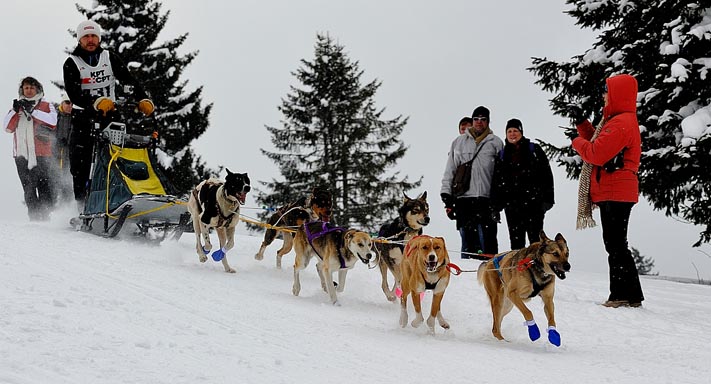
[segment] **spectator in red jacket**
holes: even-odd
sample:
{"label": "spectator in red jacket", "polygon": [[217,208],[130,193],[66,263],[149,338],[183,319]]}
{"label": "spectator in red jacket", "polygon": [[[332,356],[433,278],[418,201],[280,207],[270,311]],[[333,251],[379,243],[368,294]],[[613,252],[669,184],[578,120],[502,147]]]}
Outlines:
{"label": "spectator in red jacket", "polygon": [[51,211],[53,201],[49,170],[53,161],[51,141],[57,121],[57,114],[53,105],[43,99],[44,94],[42,85],[33,77],[27,77],[21,80],[17,99],[13,100],[12,108],[4,118],[4,127],[7,132],[13,133],[14,142],[13,153],[17,170],[24,192],[24,196],[30,220],[47,220]]}
{"label": "spectator in red jacket", "polygon": [[[610,293],[608,300],[602,304],[607,307],[639,307],[644,299],[636,265],[628,246],[627,237],[628,225],[632,207],[638,200],[638,171],[641,154],[641,137],[636,113],[637,81],[633,76],[623,74],[607,78],[604,96],[603,120],[596,129],[588,120],[580,116],[574,117],[579,136],[573,139],[572,145],[585,163],[581,175],[581,192],[589,185],[589,199],[579,201],[582,208],[587,200],[599,207],[605,248],[608,254]],[[592,217],[581,212],[591,210],[579,208],[579,227],[584,228]]]}

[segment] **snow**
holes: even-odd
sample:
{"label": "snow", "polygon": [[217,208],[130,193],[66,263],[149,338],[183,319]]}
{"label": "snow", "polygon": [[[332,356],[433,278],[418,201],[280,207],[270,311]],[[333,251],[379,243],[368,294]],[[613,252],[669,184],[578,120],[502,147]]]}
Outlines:
{"label": "snow", "polygon": [[[110,240],[72,231],[66,225],[69,212],[57,212],[50,223],[31,223],[24,219],[0,219],[0,232],[5,245],[0,252],[0,383],[317,383],[561,383],[708,383],[711,376],[711,333],[707,330],[711,311],[711,286],[642,278],[646,299],[643,308],[607,308],[597,305],[607,297],[607,275],[576,269],[576,261],[593,257],[604,263],[605,257],[586,250],[585,244],[571,244],[571,271],[566,280],[556,282],[556,318],[563,345],[555,348],[543,337],[535,342],[529,341],[521,314],[515,309],[504,319],[503,332],[508,341],[496,341],[491,334],[491,316],[487,299],[473,272],[453,277],[441,307],[452,329],[437,328],[433,336],[423,328],[398,327],[399,305],[387,302],[380,288],[380,274],[359,264],[349,273],[345,291],[339,295],[340,307],[333,307],[321,288],[313,265],[302,273],[302,292],[298,298],[291,294],[293,252],[284,258],[284,270],[275,269],[274,256],[280,241],[268,247],[264,261],[253,260],[262,238],[248,235],[240,223],[236,248],[227,255],[237,274],[224,273],[220,262],[198,263],[192,233],[155,247],[126,240]],[[536,297],[529,304],[542,331],[547,327],[541,301]],[[452,252],[453,261],[465,270],[476,269],[478,261],[461,260]],[[425,309],[432,297],[427,293]]]}

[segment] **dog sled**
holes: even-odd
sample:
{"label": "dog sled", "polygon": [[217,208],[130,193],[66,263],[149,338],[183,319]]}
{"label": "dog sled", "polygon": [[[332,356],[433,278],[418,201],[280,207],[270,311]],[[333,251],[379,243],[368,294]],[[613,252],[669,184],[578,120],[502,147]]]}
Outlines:
{"label": "dog sled", "polygon": [[176,197],[172,185],[157,165],[155,153],[157,141],[153,135],[128,134],[126,124],[118,122],[111,122],[102,129],[96,128],[91,132],[95,140],[88,192],[82,212],[79,216],[71,219],[70,223],[76,230],[90,233],[109,238],[134,238],[156,242],[169,238],[178,239],[184,231],[191,229],[190,214],[187,209],[187,201]]}

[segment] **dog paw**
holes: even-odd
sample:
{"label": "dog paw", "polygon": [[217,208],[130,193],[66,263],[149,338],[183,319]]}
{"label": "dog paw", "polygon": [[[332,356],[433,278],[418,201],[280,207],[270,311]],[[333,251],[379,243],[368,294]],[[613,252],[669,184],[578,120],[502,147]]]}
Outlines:
{"label": "dog paw", "polygon": [[434,333],[434,329],[435,319],[434,317],[429,317],[426,322],[429,329]]}
{"label": "dog paw", "polygon": [[399,322],[401,327],[404,328],[407,326],[408,318],[408,316],[406,312],[401,313],[401,314]]}
{"label": "dog paw", "polygon": [[531,341],[535,341],[539,339],[540,337],[540,332],[538,327],[534,320],[524,322],[528,329],[529,337]]}
{"label": "dog paw", "polygon": [[449,329],[450,327],[450,325],[445,320],[441,320],[440,319],[439,324],[443,329]]}
{"label": "dog paw", "polygon": [[412,327],[418,328],[424,321],[424,319],[421,314],[418,314],[412,322],[412,324],[411,322]]}
{"label": "dog paw", "polygon": [[255,253],[254,259],[257,260],[263,260],[263,255],[259,253],[257,253],[256,255]]}
{"label": "dog paw", "polygon": [[225,272],[230,273],[236,273],[236,270],[232,268],[227,268],[226,267]]}
{"label": "dog paw", "polygon": [[386,297],[388,301],[393,302],[396,300],[396,296],[391,294],[386,294]]}
{"label": "dog paw", "polygon": [[334,305],[332,306],[339,307],[341,306],[340,302],[336,301],[335,300],[332,304]]}
{"label": "dog paw", "polygon": [[549,326],[548,329],[548,339],[550,343],[558,347],[561,345],[561,339],[560,334],[559,334],[554,326]]}
{"label": "dog paw", "polygon": [[205,255],[200,255],[199,257],[199,261],[202,263],[206,262],[207,260],[207,256]]}
{"label": "dog paw", "polygon": [[299,296],[300,291],[300,287],[295,286],[292,288],[292,292],[294,296]]}

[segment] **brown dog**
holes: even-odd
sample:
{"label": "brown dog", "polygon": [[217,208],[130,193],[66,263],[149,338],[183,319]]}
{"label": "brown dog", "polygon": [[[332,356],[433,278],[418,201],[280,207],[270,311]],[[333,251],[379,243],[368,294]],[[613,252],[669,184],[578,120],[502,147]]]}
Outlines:
{"label": "brown dog", "polygon": [[[325,188],[316,186],[308,197],[303,197],[296,201],[281,207],[268,219],[268,225],[276,227],[296,228],[301,226],[306,222],[318,220],[325,221],[331,221],[332,209],[332,198],[330,192]],[[281,247],[276,254],[276,267],[281,269],[282,263],[282,257],[291,251],[293,244],[294,235],[290,233],[282,233],[283,242]],[[264,239],[258,251],[254,256],[256,260],[262,260],[266,249],[274,240],[277,236],[277,230],[269,227],[265,232]]]}
{"label": "brown dog", "polygon": [[488,295],[493,316],[492,334],[499,340],[503,340],[501,333],[501,323],[504,316],[510,312],[512,305],[516,306],[523,315],[528,327],[530,340],[534,341],[540,337],[540,332],[533,318],[533,314],[524,303],[539,294],[544,302],[544,309],[548,322],[548,340],[555,345],[560,346],[560,336],[555,328],[554,307],[555,275],[560,279],[565,279],[565,273],[570,270],[569,257],[569,251],[566,240],[559,232],[553,241],[547,237],[544,231],[540,231],[540,241],[532,244],[526,248],[505,253],[481,264],[477,272],[479,282],[484,286]]}
{"label": "brown dog", "polygon": [[442,299],[450,278],[450,273],[447,267],[450,261],[443,238],[420,235],[409,240],[405,249],[405,253],[400,265],[402,294],[400,298],[401,304],[400,326],[405,327],[408,321],[407,302],[408,295],[412,294],[412,301],[417,315],[410,325],[418,328],[424,320],[421,309],[420,293],[428,289],[433,291],[433,295],[430,316],[427,320],[427,324],[431,333],[434,333],[435,316],[443,329],[449,329],[449,324],[444,320],[440,308]]}
{"label": "brown dog", "polygon": [[[295,296],[299,295],[301,287],[299,273],[303,269],[307,267],[311,258],[315,256],[318,258],[317,267],[322,287],[329,295],[333,304],[338,306],[336,291],[340,292],[344,290],[347,271],[353,267],[359,259],[366,265],[373,257],[371,236],[365,232],[331,226],[326,222],[315,221],[306,224],[299,228],[294,239],[295,258],[294,269],[294,280],[292,292]],[[336,290],[332,278],[332,272],[338,271],[338,286]]]}

